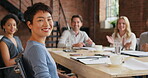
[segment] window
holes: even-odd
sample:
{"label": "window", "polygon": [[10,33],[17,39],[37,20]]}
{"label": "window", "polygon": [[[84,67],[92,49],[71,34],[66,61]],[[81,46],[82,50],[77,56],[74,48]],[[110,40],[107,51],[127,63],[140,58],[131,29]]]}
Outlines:
{"label": "window", "polygon": [[110,28],[114,28],[115,26],[115,24],[119,14],[119,0],[100,0],[100,12],[99,10],[100,14],[99,12],[100,16],[101,28],[109,29]]}

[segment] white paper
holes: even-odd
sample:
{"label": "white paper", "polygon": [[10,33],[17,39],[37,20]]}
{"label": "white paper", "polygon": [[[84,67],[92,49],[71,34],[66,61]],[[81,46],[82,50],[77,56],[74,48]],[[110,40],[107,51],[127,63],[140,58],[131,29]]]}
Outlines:
{"label": "white paper", "polygon": [[129,55],[142,56],[148,56],[148,52],[138,51],[121,51],[121,53],[128,54]]}
{"label": "white paper", "polygon": [[127,60],[126,60],[123,65],[124,66],[130,69],[135,70],[148,70],[148,62],[143,62],[138,60],[134,58],[132,58]]}
{"label": "white paper", "polygon": [[61,51],[51,51],[56,53],[59,52],[64,52],[60,50]]}
{"label": "white paper", "polygon": [[106,51],[110,51],[114,52],[115,50],[115,48],[113,47],[104,47],[103,50]]}
{"label": "white paper", "polygon": [[96,51],[96,48],[92,47],[73,47],[73,49],[80,50],[82,49],[92,51]]}
{"label": "white paper", "polygon": [[110,59],[108,58],[101,58],[99,59],[94,59],[90,60],[89,58],[89,60],[81,59],[82,60],[79,60],[85,64],[106,64],[104,63],[109,64],[110,64]]}
{"label": "white paper", "polygon": [[[110,64],[110,59],[106,57],[102,57],[102,56],[75,56],[75,57],[71,57],[73,59],[77,60],[85,64],[103,64],[104,63]],[[79,58],[81,58],[80,60]],[[87,58],[90,57],[90,58]],[[91,58],[92,57],[92,58]],[[83,59],[84,58],[84,59]]]}

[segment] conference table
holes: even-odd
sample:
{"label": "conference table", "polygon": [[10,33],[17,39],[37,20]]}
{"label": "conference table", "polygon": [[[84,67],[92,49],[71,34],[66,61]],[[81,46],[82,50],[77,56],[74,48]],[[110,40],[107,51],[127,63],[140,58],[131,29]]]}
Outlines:
{"label": "conference table", "polygon": [[[107,64],[89,64],[91,65],[84,64],[80,62],[70,58],[72,56],[70,55],[78,54],[82,54],[84,56],[90,56],[101,52],[90,51],[88,50],[78,50],[75,52],[65,52],[64,53],[63,48],[47,48],[50,53],[54,59],[56,63],[60,64],[65,67],[69,69],[73,72],[77,74],[79,78],[116,78],[120,77],[127,78],[132,78],[132,76],[137,76],[148,75],[148,70],[132,70],[122,66],[123,65],[114,66]],[[146,62],[148,62],[148,57],[136,57],[136,59]]]}

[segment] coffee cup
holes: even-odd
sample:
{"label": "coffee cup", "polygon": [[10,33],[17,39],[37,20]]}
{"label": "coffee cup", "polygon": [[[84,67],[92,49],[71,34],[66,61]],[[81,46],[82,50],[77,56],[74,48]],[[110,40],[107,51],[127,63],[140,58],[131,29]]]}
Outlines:
{"label": "coffee cup", "polygon": [[124,59],[122,55],[112,55],[111,57],[110,55],[110,60],[112,65],[121,65],[123,63]]}
{"label": "coffee cup", "polygon": [[103,46],[101,45],[95,45],[96,52],[97,51],[103,51]]}

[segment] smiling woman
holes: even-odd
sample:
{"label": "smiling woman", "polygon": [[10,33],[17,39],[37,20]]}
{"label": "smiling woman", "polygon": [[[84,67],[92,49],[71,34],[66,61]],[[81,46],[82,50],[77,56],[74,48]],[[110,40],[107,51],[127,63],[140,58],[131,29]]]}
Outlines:
{"label": "smiling woman", "polygon": [[130,23],[127,17],[123,16],[120,16],[118,20],[117,21],[117,25],[114,30],[114,34],[113,32],[112,36],[106,36],[108,40],[108,42],[112,44],[113,46],[114,42],[122,43],[122,47],[124,47],[124,49],[129,50],[130,49],[131,50],[135,50],[136,46],[136,38],[135,34],[131,32]]}
{"label": "smiling woman", "polygon": [[31,31],[31,35],[27,43],[24,54],[23,53],[24,57],[23,56],[25,67],[26,73],[29,78],[60,78],[58,77],[65,78],[71,78],[68,76],[57,72],[57,68],[54,60],[50,54],[47,50],[45,46],[45,43],[46,37],[50,35],[53,28],[53,20],[51,15],[52,13],[51,8],[46,5],[42,3],[37,3],[27,9],[24,14],[24,15],[26,22],[27,25]]}
{"label": "smiling woman", "polygon": [[[0,67],[11,66],[16,64],[15,60],[18,54],[23,51],[23,49],[20,39],[16,36],[14,36],[14,34],[18,29],[17,30],[17,26],[19,22],[19,21],[16,15],[12,14],[9,14],[7,15],[2,19],[1,24],[1,28],[3,29],[4,33],[4,35],[0,41],[0,62],[1,60],[0,65]],[[15,73],[14,70],[13,66],[12,68],[4,70],[4,77],[1,78],[20,78],[20,75]]]}

